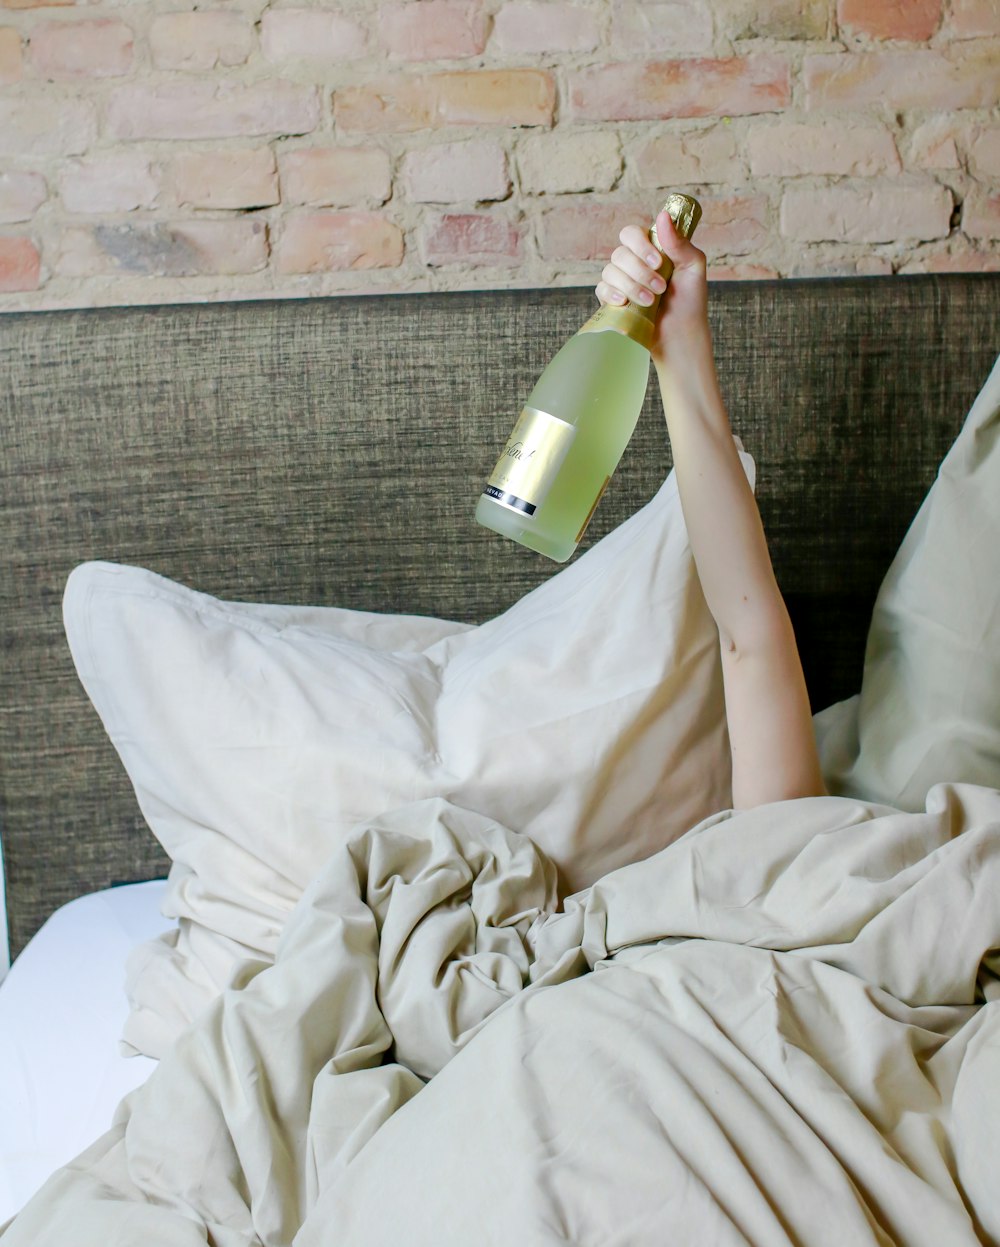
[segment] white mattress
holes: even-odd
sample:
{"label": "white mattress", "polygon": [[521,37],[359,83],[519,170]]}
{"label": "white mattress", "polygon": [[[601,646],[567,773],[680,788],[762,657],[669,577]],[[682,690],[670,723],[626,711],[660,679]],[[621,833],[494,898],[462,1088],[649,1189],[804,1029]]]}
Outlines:
{"label": "white mattress", "polygon": [[145,1057],[122,1057],[117,1043],[128,1009],[123,987],[125,957],[131,948],[172,925],[158,912],[165,885],[164,881],[122,886],[82,897],[57,911],[26,946],[0,987],[0,1226],[15,1213],[53,1171],[75,1157],[106,1130],[121,1098],[147,1078],[156,1063]]}

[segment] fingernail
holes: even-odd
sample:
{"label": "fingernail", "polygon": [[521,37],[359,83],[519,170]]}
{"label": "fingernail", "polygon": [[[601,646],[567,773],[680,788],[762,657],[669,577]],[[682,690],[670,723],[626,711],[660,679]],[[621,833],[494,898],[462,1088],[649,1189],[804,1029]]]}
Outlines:
{"label": "fingernail", "polygon": [[651,266],[658,267],[662,263],[663,256],[656,252],[650,252],[647,257],[647,261]]}
{"label": "fingernail", "polygon": [[649,291],[644,289],[640,292],[638,297],[640,302],[647,305],[652,303],[654,296]]}

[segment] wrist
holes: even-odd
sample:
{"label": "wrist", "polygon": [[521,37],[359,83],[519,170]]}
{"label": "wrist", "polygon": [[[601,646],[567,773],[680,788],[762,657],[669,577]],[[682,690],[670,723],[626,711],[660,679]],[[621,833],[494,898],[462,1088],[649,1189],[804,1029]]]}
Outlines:
{"label": "wrist", "polygon": [[710,329],[707,321],[691,326],[689,330],[682,332],[672,331],[668,340],[660,349],[653,348],[651,355],[660,385],[669,389],[693,390],[705,390],[707,382],[714,381],[716,376]]}
{"label": "wrist", "polygon": [[661,341],[655,344],[650,353],[657,369],[669,370],[682,363],[690,365],[701,363],[712,364],[713,352],[710,326],[706,317],[695,317],[686,321],[665,326]]}
{"label": "wrist", "polygon": [[731,433],[728,417],[712,357],[693,354],[689,357],[677,356],[678,362],[656,368],[664,414],[672,437],[691,422],[717,429],[721,432]]}

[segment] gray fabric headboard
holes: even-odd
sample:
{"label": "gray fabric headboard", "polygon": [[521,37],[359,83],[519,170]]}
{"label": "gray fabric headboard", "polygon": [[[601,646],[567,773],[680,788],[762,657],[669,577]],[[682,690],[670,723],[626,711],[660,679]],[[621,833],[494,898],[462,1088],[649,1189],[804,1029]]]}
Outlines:
{"label": "gray fabric headboard", "polygon": [[[483,621],[558,569],[555,565],[476,526],[473,505],[524,399],[545,363],[596,307],[589,288],[276,301],[0,315],[0,806],[12,951],[16,953],[54,907],[90,889],[164,874],[168,864],[143,821],[121,766],[75,676],[61,626],[61,597],[67,574],[81,560],[99,558],[139,564],[218,596],[244,600],[327,604]],[[881,578],[998,350],[1000,276],[947,276],[716,284],[711,310],[721,379],[734,427],[758,464],[758,497],[778,579],[796,627],[814,710],[858,691],[869,615]],[[584,542],[589,545],[653,495],[670,467],[670,453],[654,378],[639,427]]]}

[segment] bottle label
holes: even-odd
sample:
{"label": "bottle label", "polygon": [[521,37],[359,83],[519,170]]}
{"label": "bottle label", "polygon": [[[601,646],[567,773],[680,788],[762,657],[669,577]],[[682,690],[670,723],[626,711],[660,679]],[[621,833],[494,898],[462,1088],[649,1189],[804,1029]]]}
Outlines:
{"label": "bottle label", "polygon": [[549,491],[576,435],[576,427],[541,410],[526,406],[522,411],[484,491],[485,495],[501,505],[529,518],[533,516]]}

